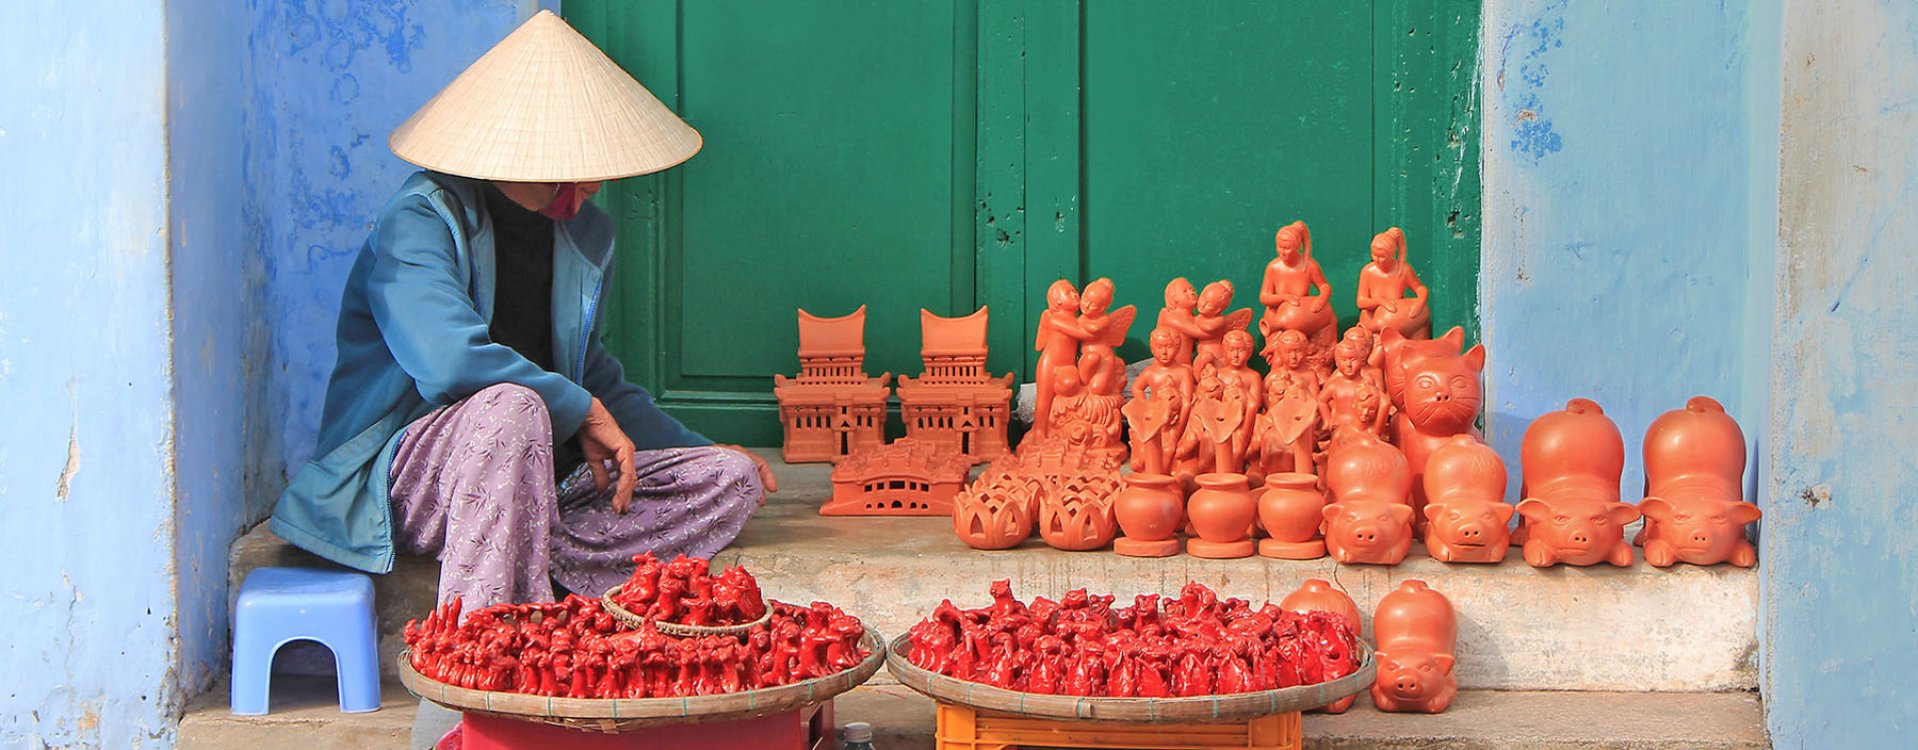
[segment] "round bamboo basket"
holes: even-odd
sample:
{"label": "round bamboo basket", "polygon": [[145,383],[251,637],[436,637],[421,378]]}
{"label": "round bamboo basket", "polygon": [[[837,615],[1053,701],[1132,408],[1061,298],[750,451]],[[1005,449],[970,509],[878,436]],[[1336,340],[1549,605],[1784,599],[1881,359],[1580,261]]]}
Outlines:
{"label": "round bamboo basket", "polygon": [[901,683],[938,701],[999,713],[1053,719],[1139,723],[1187,723],[1232,722],[1322,706],[1367,689],[1372,683],[1377,670],[1370,645],[1360,640],[1360,668],[1353,674],[1323,683],[1247,693],[1177,698],[1110,698],[1026,693],[953,678],[920,668],[906,659],[910,636],[903,635],[893,640],[887,654],[888,671]]}
{"label": "round bamboo basket", "polygon": [[402,683],[413,695],[456,711],[484,714],[503,718],[603,733],[620,733],[661,725],[729,721],[786,712],[826,701],[867,681],[885,660],[885,644],[877,632],[868,628],[861,643],[871,654],[855,667],[835,674],[781,686],[718,695],[627,699],[575,699],[468,689],[445,684],[420,674],[410,665],[410,649],[400,653],[398,666]]}
{"label": "round bamboo basket", "polygon": [[610,589],[602,595],[602,607],[620,623],[630,629],[637,629],[650,624],[663,634],[678,636],[699,636],[722,635],[744,636],[755,627],[768,623],[772,613],[772,600],[765,601],[766,612],[755,621],[740,624],[720,626],[695,626],[648,619],[631,612],[614,601],[614,597],[623,590],[623,583]]}

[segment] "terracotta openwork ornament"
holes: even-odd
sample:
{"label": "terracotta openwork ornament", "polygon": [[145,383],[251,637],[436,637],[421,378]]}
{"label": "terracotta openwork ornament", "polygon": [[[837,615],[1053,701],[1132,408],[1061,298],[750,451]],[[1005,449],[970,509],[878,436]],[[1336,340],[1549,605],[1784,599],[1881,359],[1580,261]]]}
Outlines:
{"label": "terracotta openwork ornament", "polygon": [[1638,505],[1646,520],[1637,540],[1643,547],[1647,563],[1662,567],[1681,562],[1704,565],[1726,562],[1746,568],[1757,564],[1756,549],[1746,537],[1746,525],[1762,518],[1760,508],[1743,500],[1743,476],[1747,450],[1741,429],[1716,400],[1700,395],[1689,400],[1684,408],[1667,412],[1652,422],[1645,435],[1643,454],[1646,477],[1646,496]]}
{"label": "terracotta openwork ornament", "polygon": [[[1321,579],[1308,579],[1297,589],[1283,598],[1279,606],[1286,611],[1302,613],[1315,611],[1335,614],[1345,618],[1351,623],[1355,631],[1359,631],[1363,621],[1358,606],[1347,594]],[[1357,696],[1353,695],[1313,710],[1333,714],[1344,713],[1355,701]]]}
{"label": "terracotta openwork ornament", "polygon": [[1164,557],[1177,554],[1181,544],[1176,537],[1184,512],[1182,493],[1174,479],[1165,474],[1134,473],[1123,476],[1124,487],[1113,499],[1113,509],[1116,522],[1125,534],[1113,542],[1115,552],[1122,555],[1140,557]]}
{"label": "terracotta openwork ornament", "polygon": [[1462,354],[1453,351],[1437,351],[1421,348],[1407,352],[1397,330],[1389,329],[1382,335],[1388,347],[1396,346],[1402,351],[1398,364],[1404,383],[1402,404],[1394,421],[1395,442],[1404,452],[1414,471],[1413,500],[1415,533],[1423,537],[1426,518],[1420,513],[1426,502],[1423,476],[1427,459],[1437,447],[1457,435],[1480,439],[1476,423],[1482,398],[1480,374],[1484,367],[1486,352],[1483,345],[1476,345]]}
{"label": "terracotta openwork ornament", "polygon": [[1422,481],[1429,501],[1422,511],[1429,522],[1424,538],[1427,549],[1432,557],[1443,562],[1476,563],[1497,563],[1504,559],[1510,543],[1509,523],[1514,514],[1514,507],[1503,500],[1507,479],[1506,466],[1494,450],[1469,436],[1458,434],[1431,452]]}
{"label": "terracotta openwork ornament", "polygon": [[[1370,247],[1372,261],[1361,270],[1357,287],[1356,299],[1360,312],[1360,324],[1376,332],[1392,329],[1406,339],[1428,339],[1431,335],[1430,324],[1429,291],[1406,260],[1406,241],[1403,231],[1396,226],[1374,236]],[[1414,296],[1408,299],[1404,296],[1409,290]]]}
{"label": "terracotta openwork ornament", "polygon": [[1035,423],[1033,432],[1038,438],[1060,437],[1091,449],[1109,451],[1124,457],[1127,449],[1121,438],[1126,364],[1116,353],[1137,314],[1132,305],[1110,310],[1114,289],[1110,280],[1101,278],[1088,284],[1082,294],[1064,279],[1054,283],[1047,293],[1048,308],[1041,314],[1035,345],[1039,355],[1035,373]]}
{"label": "terracotta openwork ornament", "polygon": [[1008,452],[1007,427],[1010,412],[1012,374],[995,377],[986,371],[988,311],[984,306],[970,315],[950,319],[921,310],[923,374],[918,378],[900,376],[897,389],[908,437],[966,456],[975,463],[994,459]]}
{"label": "terracotta openwork ornament", "polygon": [[1337,335],[1335,314],[1331,306],[1332,287],[1314,258],[1309,229],[1303,221],[1297,221],[1278,230],[1275,236],[1276,258],[1266,265],[1259,297],[1265,311],[1259,322],[1260,333],[1269,340],[1279,330],[1295,330],[1305,334],[1315,351],[1329,350]]}
{"label": "terracotta openwork ornament", "polygon": [[1037,486],[1015,475],[1002,474],[994,476],[984,476],[954,496],[952,509],[955,534],[968,546],[983,550],[1002,550],[1017,547],[1031,536],[1034,528]]}
{"label": "terracotta openwork ornament", "polygon": [[1118,530],[1114,514],[1114,500],[1119,491],[1119,477],[1110,472],[1067,475],[1040,491],[1038,527],[1041,536],[1049,546],[1066,551],[1085,551],[1101,549],[1114,540]]}
{"label": "terracotta openwork ornament", "polygon": [[1456,615],[1448,599],[1418,579],[1403,581],[1399,588],[1381,598],[1373,620],[1373,631],[1376,644],[1377,676],[1371,691],[1373,703],[1380,711],[1434,713],[1444,712],[1457,696],[1458,688],[1455,672],[1457,627]]}
{"label": "terracotta openwork ornament", "polygon": [[1197,557],[1224,559],[1248,557],[1254,554],[1256,546],[1250,537],[1257,514],[1257,503],[1243,474],[1207,473],[1196,477],[1197,488],[1189,497],[1186,510],[1197,537],[1187,541],[1187,553]]}
{"label": "terracotta openwork ornament", "polygon": [[1412,546],[1411,469],[1403,454],[1395,447],[1363,431],[1348,427],[1335,436],[1330,446],[1324,477],[1331,503],[1324,508],[1326,545],[1331,556],[1342,564],[1397,564],[1403,560]]}
{"label": "terracotta openwork ornament", "polygon": [[1587,566],[1603,562],[1626,567],[1633,561],[1633,549],[1623,538],[1622,527],[1641,516],[1637,508],[1619,501],[1624,457],[1623,439],[1616,426],[1593,400],[1575,398],[1561,411],[1548,413],[1535,420],[1527,429],[1521,443],[1522,500],[1516,510],[1523,518],[1512,542],[1521,544],[1526,562],[1538,568],[1561,564]]}
{"label": "terracotta openwork ornament", "polygon": [[972,460],[941,445],[903,437],[888,445],[855,453],[836,464],[831,475],[833,494],[819,511],[823,515],[942,516],[952,514],[952,499],[965,483]]}
{"label": "terracotta openwork ornament", "polygon": [[835,461],[854,452],[876,448],[885,443],[884,432],[890,373],[871,378],[865,373],[863,331],[867,307],[861,306],[852,314],[837,318],[819,318],[802,309],[798,311],[800,373],[794,379],[775,374],[775,392],[784,433],[782,456],[789,463]]}

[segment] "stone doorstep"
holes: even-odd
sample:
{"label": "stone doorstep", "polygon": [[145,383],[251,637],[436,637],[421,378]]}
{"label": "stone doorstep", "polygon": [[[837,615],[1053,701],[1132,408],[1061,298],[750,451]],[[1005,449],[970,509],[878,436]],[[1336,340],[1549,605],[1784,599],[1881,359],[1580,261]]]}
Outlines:
{"label": "stone doorstep", "polygon": [[[758,576],[767,595],[793,602],[831,601],[860,616],[888,637],[899,635],[945,597],[967,607],[985,602],[988,582],[1007,577],[1021,597],[1060,595],[1077,586],[1128,598],[1137,593],[1173,593],[1188,580],[1202,581],[1223,593],[1259,602],[1279,599],[1310,576],[1342,585],[1368,614],[1382,596],[1406,578],[1421,578],[1453,600],[1460,616],[1459,676],[1467,689],[1626,691],[1735,691],[1756,689],[1757,570],[1727,566],[1654,568],[1640,561],[1629,567],[1531,569],[1514,553],[1501,565],[1448,565],[1429,559],[1420,547],[1400,566],[1340,566],[1327,559],[1308,561],[1127,558],[1108,552],[1069,553],[1053,550],[1034,540],[1017,550],[979,553],[957,542],[946,519],[820,517],[816,509],[830,493],[829,465],[790,465],[774,462],[782,489],[715,563],[745,565]],[[431,558],[401,556],[393,573],[376,578],[383,668],[391,675],[404,622],[431,610],[439,567]],[[277,538],[262,525],[233,545],[231,573],[232,592],[249,569],[269,565],[329,565]]]}
{"label": "stone doorstep", "polygon": [[[1463,691],[1450,711],[1440,715],[1380,714],[1363,699],[1344,716],[1308,714],[1305,720],[1305,747],[1314,750],[1380,750],[1388,748],[1449,748],[1461,750],[1534,750],[1538,748],[1576,748],[1594,750],[1746,750],[1768,747],[1758,697],[1753,693],[1667,693]],[[239,717],[228,712],[225,685],[195,701],[181,722],[177,747],[181,750],[252,750],[293,747],[309,750],[406,748],[418,702],[394,681],[387,682],[382,710],[363,714],[340,714],[331,679],[277,676],[272,715]],[[837,698],[838,722],[865,721],[875,726],[876,746],[890,750],[932,749],[936,716],[932,700],[898,685],[867,685]]]}

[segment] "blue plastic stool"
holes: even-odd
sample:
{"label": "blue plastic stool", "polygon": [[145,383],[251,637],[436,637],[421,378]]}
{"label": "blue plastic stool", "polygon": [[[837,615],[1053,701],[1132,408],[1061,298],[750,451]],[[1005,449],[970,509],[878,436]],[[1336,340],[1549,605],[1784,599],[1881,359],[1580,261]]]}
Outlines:
{"label": "blue plastic stool", "polygon": [[249,572],[240,589],[234,619],[234,643],[231,694],[231,713],[242,715],[267,714],[272,661],[279,647],[296,640],[314,640],[329,648],[334,655],[341,711],[351,713],[376,711],[381,705],[381,696],[373,585],[370,576],[356,572],[302,568],[260,568]]}

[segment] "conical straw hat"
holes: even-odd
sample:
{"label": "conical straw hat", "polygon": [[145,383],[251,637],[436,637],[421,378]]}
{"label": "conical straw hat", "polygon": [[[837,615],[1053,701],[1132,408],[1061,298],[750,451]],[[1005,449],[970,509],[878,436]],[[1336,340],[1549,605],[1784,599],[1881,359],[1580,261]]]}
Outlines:
{"label": "conical straw hat", "polygon": [[393,132],[388,145],[398,157],[423,168],[471,178],[523,182],[582,182],[614,179],[660,171],[684,162],[701,149],[702,137],[584,37],[550,11],[541,11],[487,52]]}

